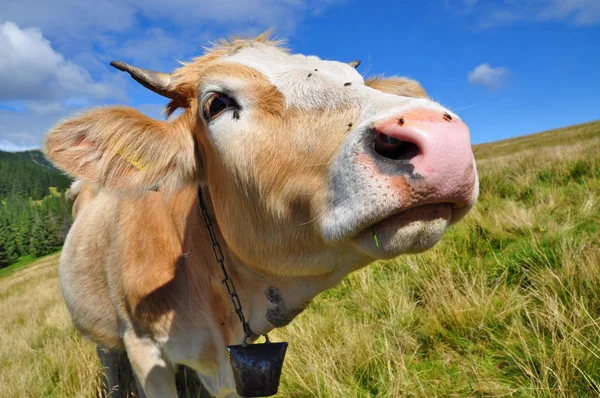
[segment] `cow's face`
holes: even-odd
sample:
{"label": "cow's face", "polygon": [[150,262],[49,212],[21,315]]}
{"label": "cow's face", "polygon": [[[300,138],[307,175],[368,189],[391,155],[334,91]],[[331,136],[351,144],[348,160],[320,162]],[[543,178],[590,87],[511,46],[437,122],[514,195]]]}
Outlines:
{"label": "cow's face", "polygon": [[[77,134],[69,133],[70,142],[80,146],[106,147],[84,157],[98,159],[101,163],[68,168],[63,161],[65,150],[52,145],[72,121],[58,127],[49,137],[46,150],[50,157],[68,171],[85,178],[85,169],[97,170],[97,178],[109,185],[159,185],[163,189],[197,179],[208,185],[219,226],[228,244],[242,260],[267,273],[291,275],[312,275],[330,272],[341,266],[355,268],[373,260],[427,249],[438,241],[447,227],[464,216],[477,198],[477,177],[467,129],[458,116],[428,99],[417,83],[404,79],[366,81],[348,64],[289,54],[268,43],[252,42],[215,52],[184,66],[170,76],[167,89],[172,99],[171,108],[186,107],[184,114],[170,123],[146,120],[139,137],[129,139],[124,129],[135,123],[120,110],[112,110],[113,124],[121,120],[120,132],[82,136],[80,126]],[[83,158],[78,152],[74,156],[71,147],[71,158]],[[90,120],[81,123],[89,128]]]}
{"label": "cow's face", "polygon": [[[201,128],[198,132],[206,165],[206,176],[220,225],[228,241],[245,261],[287,273],[329,271],[343,260],[345,265],[427,249],[438,241],[447,227],[462,217],[475,201],[477,193],[477,179],[467,128],[456,115],[422,96],[424,92],[411,81],[395,81],[386,87],[382,82],[365,83],[361,75],[348,64],[299,55],[290,55],[272,46],[260,45],[246,48],[218,60],[204,70],[198,80],[197,95]],[[382,88],[405,95],[401,96],[375,89]]]}

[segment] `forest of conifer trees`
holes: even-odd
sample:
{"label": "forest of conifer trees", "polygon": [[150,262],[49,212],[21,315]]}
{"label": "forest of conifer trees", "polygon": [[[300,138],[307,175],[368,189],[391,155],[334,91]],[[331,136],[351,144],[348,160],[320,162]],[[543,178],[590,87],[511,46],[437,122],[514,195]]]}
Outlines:
{"label": "forest of conifer trees", "polygon": [[39,257],[60,250],[72,222],[70,205],[65,198],[65,193],[71,182],[69,178],[51,166],[39,151],[31,151],[12,153],[0,151],[0,269],[16,262],[20,257],[27,256]]}

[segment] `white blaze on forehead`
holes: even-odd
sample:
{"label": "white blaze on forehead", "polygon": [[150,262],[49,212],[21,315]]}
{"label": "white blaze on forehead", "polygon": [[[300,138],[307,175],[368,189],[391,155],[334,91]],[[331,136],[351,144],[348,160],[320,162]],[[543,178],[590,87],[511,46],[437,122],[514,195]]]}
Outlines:
{"label": "white blaze on forehead", "polygon": [[231,56],[225,57],[222,61],[238,63],[252,68],[263,74],[284,96],[287,106],[307,109],[336,107],[343,103],[349,102],[356,98],[356,92],[350,87],[359,85],[364,86],[364,81],[362,77],[354,68],[342,62],[322,60],[315,56],[307,56],[299,54],[288,54],[276,47],[264,45],[243,49]]}

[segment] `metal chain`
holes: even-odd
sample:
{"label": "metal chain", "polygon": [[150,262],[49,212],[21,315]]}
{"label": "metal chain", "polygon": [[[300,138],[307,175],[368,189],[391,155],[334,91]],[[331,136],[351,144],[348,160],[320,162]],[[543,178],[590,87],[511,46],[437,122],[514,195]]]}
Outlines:
{"label": "metal chain", "polygon": [[[244,317],[241,301],[236,291],[233,281],[229,276],[224,265],[224,255],[221,246],[218,242],[215,235],[212,222],[202,195],[202,188],[199,186],[198,195],[203,220],[209,234],[211,241],[211,248],[216,260],[219,264],[223,273],[224,278],[222,282],[226,287],[232,301],[235,311],[239,318],[244,330],[244,335],[243,346],[247,345],[247,339],[253,334],[248,323]],[[269,342],[268,336],[265,334],[266,341]]]}

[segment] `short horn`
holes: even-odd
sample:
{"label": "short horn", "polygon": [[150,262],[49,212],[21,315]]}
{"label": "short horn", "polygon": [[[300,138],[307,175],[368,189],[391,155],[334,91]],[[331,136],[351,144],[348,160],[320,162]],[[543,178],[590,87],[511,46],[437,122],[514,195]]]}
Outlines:
{"label": "short horn", "polygon": [[172,77],[170,74],[153,71],[133,66],[121,61],[113,61],[109,64],[119,70],[129,73],[132,78],[150,90],[160,95],[174,100],[178,95],[174,90],[174,82]]}
{"label": "short horn", "polygon": [[361,63],[361,60],[355,60],[351,61],[347,64],[354,68],[356,69]]}

